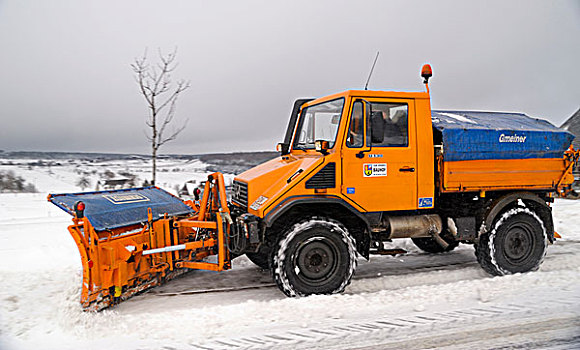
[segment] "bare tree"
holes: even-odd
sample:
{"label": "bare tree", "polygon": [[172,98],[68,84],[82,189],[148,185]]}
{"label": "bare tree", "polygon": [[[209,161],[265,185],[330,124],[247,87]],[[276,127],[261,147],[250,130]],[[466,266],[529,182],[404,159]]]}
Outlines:
{"label": "bare tree", "polygon": [[142,58],[136,58],[131,66],[134,72],[136,80],[149,108],[149,114],[146,123],[151,132],[146,137],[151,144],[152,156],[152,180],[151,185],[155,185],[156,177],[156,163],[158,151],[161,146],[166,143],[173,140],[185,129],[187,120],[180,126],[173,129],[171,133],[167,134],[166,129],[172,122],[175,115],[178,96],[184,91],[190,87],[189,81],[179,80],[173,86],[171,76],[177,65],[175,61],[176,55],[176,50],[164,56],[159,49],[159,62],[155,64],[149,64],[147,58],[147,52],[146,50]]}
{"label": "bare tree", "polygon": [[80,187],[82,192],[84,189],[89,187],[90,185],[90,181],[84,175],[77,180],[76,185]]}

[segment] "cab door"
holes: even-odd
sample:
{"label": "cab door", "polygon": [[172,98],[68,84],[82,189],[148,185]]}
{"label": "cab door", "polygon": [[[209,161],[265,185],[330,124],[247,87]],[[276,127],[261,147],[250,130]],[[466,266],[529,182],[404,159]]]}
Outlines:
{"label": "cab door", "polygon": [[[343,146],[342,159],[342,181],[341,192],[347,197],[369,212],[400,210],[410,210],[418,208],[417,195],[417,153],[414,99],[366,98],[362,99],[353,98],[351,102],[349,123]],[[371,140],[371,115],[380,113],[383,119],[383,141]]]}

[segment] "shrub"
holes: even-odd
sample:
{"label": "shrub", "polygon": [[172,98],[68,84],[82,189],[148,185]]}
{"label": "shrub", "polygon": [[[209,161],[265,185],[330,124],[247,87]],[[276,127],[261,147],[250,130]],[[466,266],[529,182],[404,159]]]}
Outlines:
{"label": "shrub", "polygon": [[5,171],[0,173],[0,192],[26,193],[34,193],[38,192],[34,185],[26,182],[21,176],[16,176],[13,171]]}

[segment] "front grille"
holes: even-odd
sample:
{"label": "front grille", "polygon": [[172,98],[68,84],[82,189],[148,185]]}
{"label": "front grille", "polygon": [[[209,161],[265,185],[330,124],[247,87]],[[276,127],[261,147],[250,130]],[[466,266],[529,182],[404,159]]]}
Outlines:
{"label": "front grille", "polygon": [[232,192],[232,202],[239,205],[243,207],[244,210],[247,210],[248,204],[248,187],[247,183],[242,182],[235,180],[233,181]]}
{"label": "front grille", "polygon": [[330,162],[318,172],[314,175],[304,184],[307,189],[316,189],[335,188],[335,178],[336,166],[334,162]]}

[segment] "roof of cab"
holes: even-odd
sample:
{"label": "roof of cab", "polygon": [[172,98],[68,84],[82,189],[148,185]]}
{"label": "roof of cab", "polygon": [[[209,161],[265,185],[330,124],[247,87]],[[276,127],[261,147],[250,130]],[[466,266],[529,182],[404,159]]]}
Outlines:
{"label": "roof of cab", "polygon": [[317,104],[323,102],[328,101],[342,97],[358,97],[381,98],[389,98],[412,99],[429,99],[429,94],[426,92],[413,92],[391,91],[362,90],[361,90],[348,90],[337,93],[317,98],[304,104],[304,107]]}

